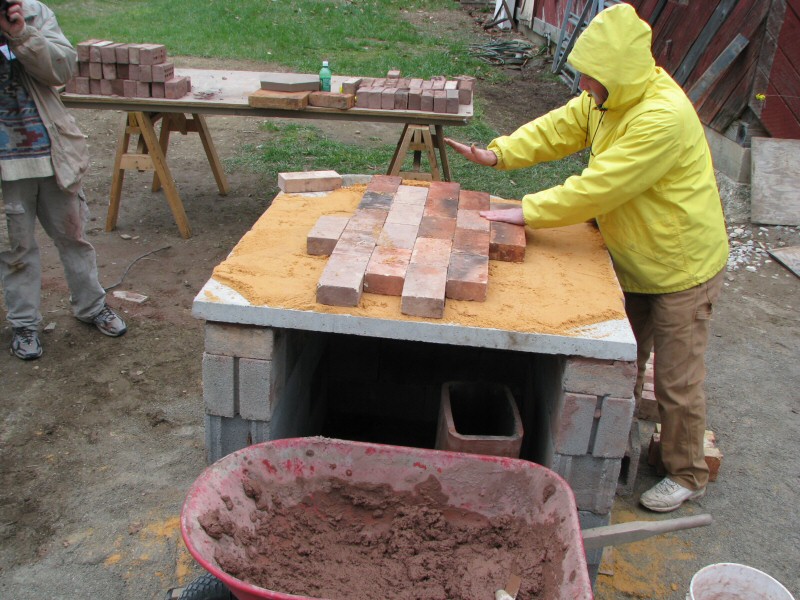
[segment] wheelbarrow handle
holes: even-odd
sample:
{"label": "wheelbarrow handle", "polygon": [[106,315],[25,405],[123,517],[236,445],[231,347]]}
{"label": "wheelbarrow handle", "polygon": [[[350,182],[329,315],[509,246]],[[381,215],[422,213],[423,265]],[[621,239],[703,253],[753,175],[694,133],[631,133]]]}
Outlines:
{"label": "wheelbarrow handle", "polygon": [[637,521],[593,528],[582,531],[585,551],[593,550],[608,546],[633,542],[664,533],[709,525],[713,520],[710,514],[698,515],[658,521]]}

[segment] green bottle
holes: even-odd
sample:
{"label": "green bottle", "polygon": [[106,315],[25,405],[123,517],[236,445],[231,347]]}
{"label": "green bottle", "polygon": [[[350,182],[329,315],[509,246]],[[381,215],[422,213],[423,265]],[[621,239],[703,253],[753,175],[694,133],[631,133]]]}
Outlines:
{"label": "green bottle", "polygon": [[326,92],[331,92],[331,81],[332,73],[327,60],[323,60],[322,67],[319,74],[320,80],[320,87],[321,91]]}

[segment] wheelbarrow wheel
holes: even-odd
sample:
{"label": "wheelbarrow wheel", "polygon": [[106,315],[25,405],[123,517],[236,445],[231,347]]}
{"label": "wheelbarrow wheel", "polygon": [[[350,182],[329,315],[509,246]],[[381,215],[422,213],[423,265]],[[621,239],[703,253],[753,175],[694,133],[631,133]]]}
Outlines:
{"label": "wheelbarrow wheel", "polygon": [[186,586],[180,596],[179,600],[235,600],[235,598],[224,584],[211,573],[205,573]]}

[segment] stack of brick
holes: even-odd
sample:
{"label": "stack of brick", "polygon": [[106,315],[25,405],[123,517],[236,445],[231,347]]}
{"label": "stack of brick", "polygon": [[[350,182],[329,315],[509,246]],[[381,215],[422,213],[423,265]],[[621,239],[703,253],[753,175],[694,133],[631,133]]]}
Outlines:
{"label": "stack of brick", "polygon": [[363,292],[401,297],[401,312],[408,315],[442,319],[446,299],[481,301],[486,299],[488,284],[488,264],[490,259],[517,262],[524,261],[526,241],[524,227],[486,221],[478,213],[491,207],[489,193],[461,190],[459,184],[450,182],[432,182],[429,187],[403,185],[400,177],[375,175],[371,180],[353,217],[323,216],[308,235],[306,248],[310,254],[331,256],[317,286],[317,302],[337,306],[357,306]]}
{"label": "stack of brick", "polygon": [[475,77],[459,76],[452,79],[440,76],[425,80],[417,78],[413,79],[401,78],[399,71],[389,71],[386,78],[353,78],[345,80],[342,86],[342,93],[356,94],[356,108],[391,110],[414,110],[428,112],[458,114],[460,105],[471,105],[475,81]]}
{"label": "stack of brick", "polygon": [[95,39],[82,42],[77,45],[78,61],[78,75],[68,82],[66,88],[67,92],[76,94],[130,97],[180,99],[191,91],[190,77],[176,77],[173,63],[167,61],[167,54],[165,46],[160,44],[127,44]]}
{"label": "stack of brick", "polygon": [[[717,445],[716,437],[713,431],[707,430],[704,433],[704,458],[709,470],[709,481],[713,482],[717,479],[723,456]],[[660,424],[656,424],[655,429],[650,441],[648,449],[648,465],[655,467],[658,475],[665,475],[666,471],[661,460],[661,442],[660,438],[661,434]]]}
{"label": "stack of brick", "polygon": [[644,420],[659,423],[660,419],[658,408],[658,404],[655,396],[654,387],[654,354],[651,353],[646,364],[645,376],[641,398],[637,407],[637,418]]}

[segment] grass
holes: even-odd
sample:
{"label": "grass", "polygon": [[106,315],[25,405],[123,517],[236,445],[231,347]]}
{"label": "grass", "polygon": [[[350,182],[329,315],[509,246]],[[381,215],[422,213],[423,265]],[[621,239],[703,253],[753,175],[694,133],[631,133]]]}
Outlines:
{"label": "grass", "polygon": [[[329,60],[335,72],[371,76],[382,76],[392,67],[417,77],[468,74],[481,78],[481,85],[502,85],[503,73],[469,55],[468,46],[476,41],[470,28],[441,27],[435,16],[443,11],[461,10],[449,0],[48,0],[68,38],[74,43],[90,38],[109,39],[121,42],[156,42],[166,44],[170,56],[196,56],[272,63],[296,72],[317,72],[322,59]],[[243,146],[236,157],[226,161],[228,168],[243,168],[263,174],[265,181],[276,181],[279,171],[333,169],[343,173],[384,173],[394,150],[393,145],[347,144],[330,139],[319,127],[272,120],[264,123],[265,141],[261,144]],[[586,165],[584,157],[579,156],[510,173],[479,167],[450,152],[452,176],[465,188],[486,191],[510,199],[557,184]],[[448,135],[485,145],[499,134],[485,122],[482,105],[476,104],[474,120],[467,127],[450,128]]]}

